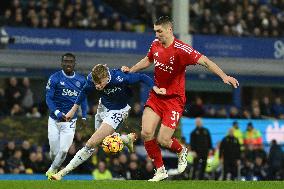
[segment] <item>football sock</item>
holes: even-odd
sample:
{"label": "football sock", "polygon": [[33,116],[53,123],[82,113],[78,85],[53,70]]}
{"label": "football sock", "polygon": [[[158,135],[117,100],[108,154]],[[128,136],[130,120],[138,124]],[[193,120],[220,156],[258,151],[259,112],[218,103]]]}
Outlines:
{"label": "football sock", "polygon": [[171,149],[169,150],[176,153],[180,153],[182,150],[182,145],[180,144],[176,138],[172,138],[172,143],[169,149]]}
{"label": "football sock", "polygon": [[53,161],[51,167],[53,170],[58,170],[56,169],[60,168],[61,165],[64,161],[67,155],[67,152],[63,152],[61,151],[59,152],[58,152]]}
{"label": "football sock", "polygon": [[157,143],[156,139],[153,139],[149,141],[145,141],[144,144],[146,150],[149,156],[153,161],[154,164],[157,169],[163,166],[163,161],[160,148],[158,144]]}
{"label": "football sock", "polygon": [[58,172],[61,176],[64,176],[73,170],[88,159],[94,152],[95,150],[96,149],[85,146],[77,152],[73,158],[65,168]]}

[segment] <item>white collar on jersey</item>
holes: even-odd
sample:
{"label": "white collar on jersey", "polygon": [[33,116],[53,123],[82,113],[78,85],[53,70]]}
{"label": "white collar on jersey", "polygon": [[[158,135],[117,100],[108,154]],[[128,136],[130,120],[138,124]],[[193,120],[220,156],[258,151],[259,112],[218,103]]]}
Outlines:
{"label": "white collar on jersey", "polygon": [[74,78],[75,76],[75,70],[74,72],[73,70],[74,74],[70,76],[66,75],[64,71],[62,70],[63,75],[68,78]]}
{"label": "white collar on jersey", "polygon": [[109,78],[107,82],[107,85],[111,80],[111,75],[109,69],[110,68],[107,68],[108,72]]}

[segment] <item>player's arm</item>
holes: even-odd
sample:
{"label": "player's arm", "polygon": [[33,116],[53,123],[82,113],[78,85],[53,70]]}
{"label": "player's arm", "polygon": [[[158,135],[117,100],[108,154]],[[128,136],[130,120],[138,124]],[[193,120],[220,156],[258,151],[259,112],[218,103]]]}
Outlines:
{"label": "player's arm", "polygon": [[121,69],[121,71],[126,72],[136,72],[140,70],[142,70],[150,66],[151,64],[150,60],[149,59],[147,55],[146,57],[145,57],[142,59],[136,64],[134,66],[130,68],[126,66],[122,66]]}
{"label": "player's arm", "polygon": [[231,85],[235,88],[237,88],[239,85],[238,81],[233,77],[226,75],[220,67],[208,58],[206,56],[202,55],[198,60],[197,63],[205,67],[209,70],[217,75],[222,79],[224,83]]}
{"label": "player's arm", "polygon": [[[88,80],[81,91],[80,91],[79,95],[76,100],[73,106],[66,115],[66,119],[67,121],[71,120],[81,104],[86,100],[86,95],[93,87],[93,83]],[[82,115],[83,113],[83,108],[82,110]],[[86,105],[87,107],[87,102]]]}
{"label": "player's arm", "polygon": [[59,120],[65,119],[65,117],[64,113],[57,109],[55,104],[53,100],[55,91],[56,82],[55,82],[53,77],[51,76],[48,81],[47,85],[46,86],[46,103],[50,111],[54,113],[58,119]]}

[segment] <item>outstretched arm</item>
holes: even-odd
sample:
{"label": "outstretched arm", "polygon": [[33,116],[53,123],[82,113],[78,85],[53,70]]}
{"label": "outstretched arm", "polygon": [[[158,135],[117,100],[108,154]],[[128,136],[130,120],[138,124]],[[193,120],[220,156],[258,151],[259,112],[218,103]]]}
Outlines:
{"label": "outstretched arm", "polygon": [[150,66],[151,64],[151,62],[150,62],[148,57],[147,56],[142,59],[136,64],[134,66],[130,68],[126,66],[122,66],[121,69],[121,71],[126,72],[136,72],[140,70],[142,70]]}
{"label": "outstretched arm", "polygon": [[233,77],[226,75],[221,68],[212,61],[206,57],[207,56],[202,55],[197,62],[199,64],[205,67],[217,75],[222,79],[224,83],[231,85],[235,88],[237,88],[239,85],[238,81]]}

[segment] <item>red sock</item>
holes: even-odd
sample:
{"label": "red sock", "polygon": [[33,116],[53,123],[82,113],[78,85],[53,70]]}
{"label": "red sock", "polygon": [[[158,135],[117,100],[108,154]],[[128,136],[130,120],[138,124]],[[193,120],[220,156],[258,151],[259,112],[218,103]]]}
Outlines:
{"label": "red sock", "polygon": [[172,143],[170,147],[170,149],[172,152],[179,153],[182,151],[182,145],[180,144],[176,138],[172,138]]}
{"label": "red sock", "polygon": [[153,162],[155,166],[157,169],[163,166],[163,161],[160,148],[157,143],[156,139],[152,139],[154,140],[146,141],[145,140],[144,145],[147,152],[149,156],[154,162]]}

